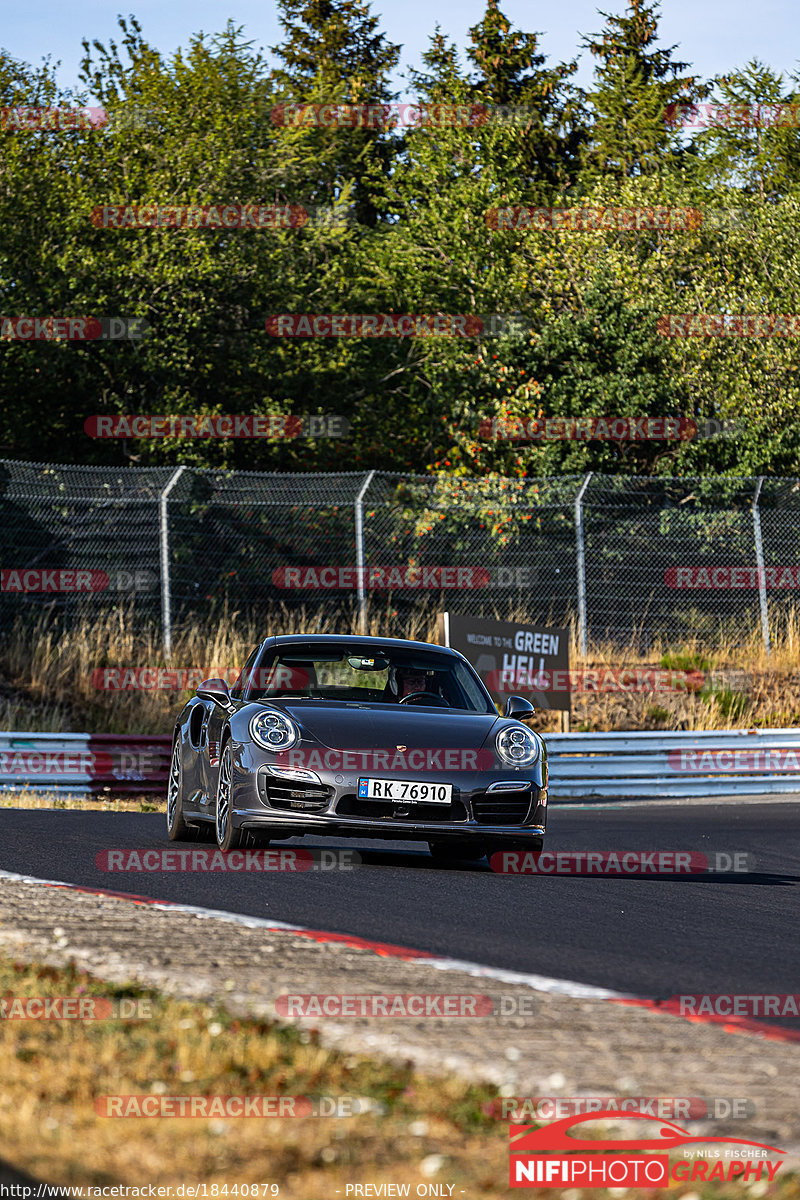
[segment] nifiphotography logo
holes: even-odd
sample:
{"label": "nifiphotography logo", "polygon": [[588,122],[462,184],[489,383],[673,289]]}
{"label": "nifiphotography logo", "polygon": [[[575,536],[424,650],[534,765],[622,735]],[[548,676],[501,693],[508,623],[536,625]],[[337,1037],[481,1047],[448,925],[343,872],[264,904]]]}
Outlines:
{"label": "nifiphotography logo", "polygon": [[[568,1132],[576,1124],[620,1119],[619,1110],[607,1109],[589,1114],[573,1115],[539,1128],[529,1125],[509,1124],[509,1183],[511,1187],[562,1188],[566,1187],[593,1188],[637,1187],[647,1189],[668,1187],[671,1182],[708,1182],[715,1181],[772,1182],[782,1163],[769,1157],[786,1153],[770,1145],[731,1137],[695,1136],[673,1122],[658,1122],[658,1135],[625,1140],[571,1137]],[[630,1112],[624,1118],[654,1123],[650,1115]],[[681,1149],[682,1157],[671,1163],[669,1154]],[[682,1148],[692,1144],[700,1146],[696,1151]]]}

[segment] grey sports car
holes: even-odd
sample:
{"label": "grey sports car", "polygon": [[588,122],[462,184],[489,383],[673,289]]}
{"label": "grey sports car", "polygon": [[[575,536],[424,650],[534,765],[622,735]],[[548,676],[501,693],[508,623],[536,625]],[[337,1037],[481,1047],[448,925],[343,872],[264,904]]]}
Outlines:
{"label": "grey sports car", "polygon": [[522,722],[535,711],[525,698],[511,697],[501,718],[477,673],[459,652],[429,643],[357,636],[297,635],[268,637],[251,654],[230,692],[223,679],[204,680],[175,723],[167,805],[167,829],[171,840],[189,840],[214,831],[223,851],[306,834],[426,841],[434,857],[476,860],[499,849],[541,850],[547,815],[547,759],[543,740]]}

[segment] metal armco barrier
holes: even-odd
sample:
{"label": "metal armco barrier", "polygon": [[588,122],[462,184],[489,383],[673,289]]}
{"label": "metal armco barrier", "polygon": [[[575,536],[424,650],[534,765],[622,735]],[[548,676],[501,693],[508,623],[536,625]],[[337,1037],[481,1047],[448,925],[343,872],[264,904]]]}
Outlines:
{"label": "metal armco barrier", "polygon": [[27,787],[39,791],[57,790],[77,795],[88,795],[108,788],[114,794],[157,792],[165,794],[171,745],[170,737],[105,734],[94,735],[11,732],[1,731],[0,736],[0,789]]}
{"label": "metal armco barrier", "polygon": [[[639,733],[547,734],[551,798],[555,803],[584,798],[651,798],[712,797],[797,793],[800,797],[800,729]],[[166,793],[171,740],[163,736],[61,734],[0,732],[0,789],[27,787],[83,795],[108,789],[114,794]]]}
{"label": "metal armco barrier", "polygon": [[800,795],[800,729],[739,730],[671,732],[623,732],[584,734],[547,734],[551,797],[554,802],[591,797],[606,798],[642,797],[647,798],[717,797],[793,793]]}

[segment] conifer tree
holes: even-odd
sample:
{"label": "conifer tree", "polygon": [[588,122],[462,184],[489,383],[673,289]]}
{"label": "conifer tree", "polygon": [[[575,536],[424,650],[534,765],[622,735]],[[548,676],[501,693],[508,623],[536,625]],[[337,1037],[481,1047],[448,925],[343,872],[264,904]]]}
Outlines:
{"label": "conifer tree", "polygon": [[[284,92],[288,103],[317,104],[388,105],[395,96],[390,87],[390,77],[399,60],[401,47],[387,41],[365,0],[279,0],[280,20],[286,39],[272,50],[284,64],[273,71],[273,82]],[[394,140],[381,121],[359,127],[323,126],[316,131],[319,166],[316,199],[329,203],[337,198],[348,181],[353,181],[353,203],[355,218],[361,224],[372,226],[377,222],[375,199],[382,175],[389,171],[395,150]]]}
{"label": "conifer tree", "polygon": [[607,20],[604,32],[583,38],[583,43],[597,61],[594,86],[586,95],[594,114],[589,143],[584,158],[588,174],[614,175],[619,178],[656,174],[675,163],[683,153],[679,138],[670,126],[668,115],[670,105],[691,103],[706,94],[707,88],[693,75],[684,75],[691,65],[674,58],[677,47],[658,47],[659,4],[648,0],[630,0],[624,15],[600,14]]}
{"label": "conifer tree", "polygon": [[525,120],[518,125],[519,135],[524,141],[523,170],[532,182],[550,190],[566,186],[573,182],[578,169],[580,148],[586,135],[581,94],[569,81],[578,68],[575,61],[551,67],[539,49],[539,35],[513,29],[508,18],[500,9],[498,0],[489,0],[482,21],[470,29],[467,56],[474,69],[470,84],[471,97],[489,104],[525,109]]}
{"label": "conifer tree", "polygon": [[786,194],[790,187],[800,182],[800,135],[796,123],[799,97],[796,88],[787,87],[782,75],[754,59],[740,70],[715,78],[707,126],[696,138],[704,182],[736,189],[761,201],[773,201]]}

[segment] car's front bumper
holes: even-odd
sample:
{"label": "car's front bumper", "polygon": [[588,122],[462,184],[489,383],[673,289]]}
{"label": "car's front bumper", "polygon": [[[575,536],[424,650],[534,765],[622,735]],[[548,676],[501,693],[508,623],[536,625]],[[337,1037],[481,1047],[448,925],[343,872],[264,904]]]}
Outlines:
{"label": "car's front bumper", "polygon": [[[364,772],[318,772],[319,786],[274,777],[265,761],[255,755],[249,747],[240,746],[234,754],[233,806],[231,815],[234,826],[245,829],[300,834],[311,831],[328,836],[344,836],[443,841],[455,837],[496,841],[540,842],[546,830],[547,808],[547,763],[537,763],[529,771],[449,772],[429,781],[453,784],[453,799],[448,805],[370,800],[358,797],[358,779]],[[417,781],[426,774],[393,772],[390,777]],[[499,783],[516,784],[515,790],[495,790]]]}

